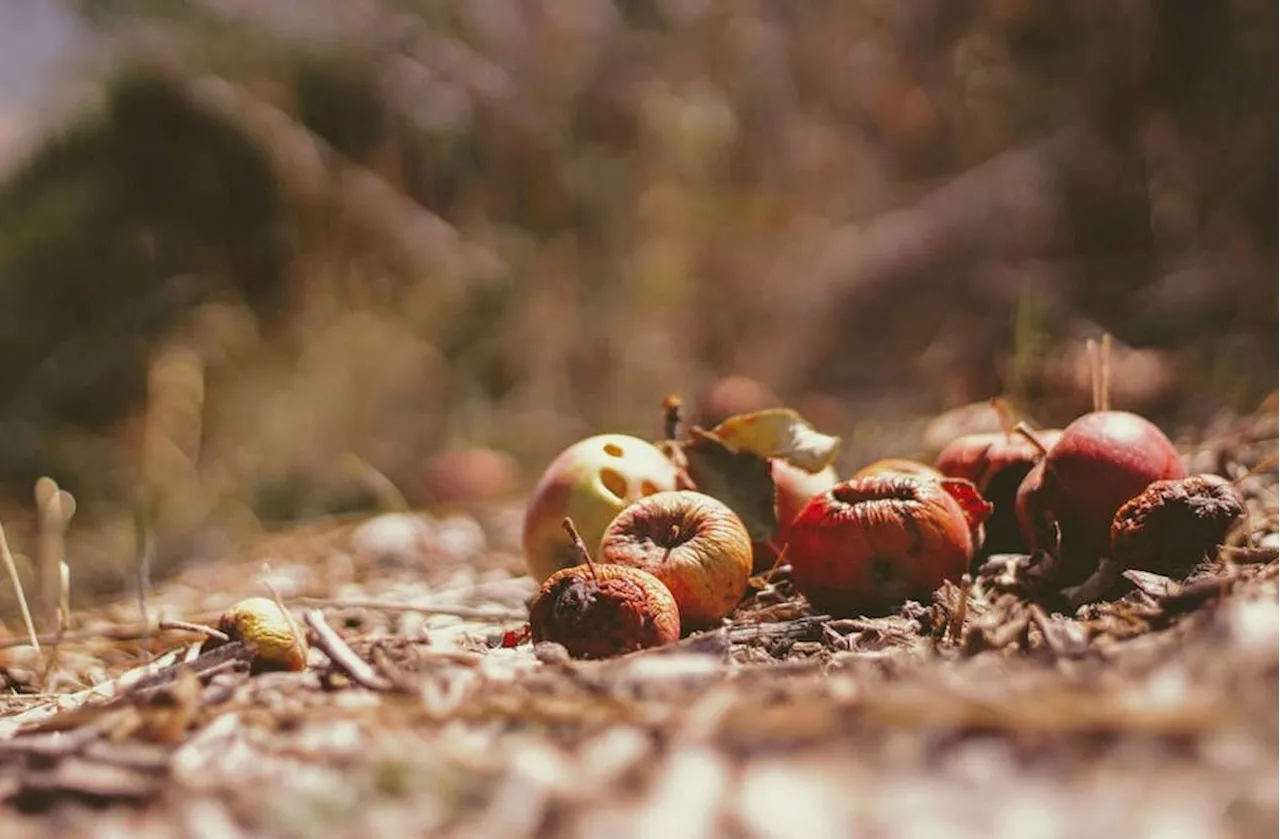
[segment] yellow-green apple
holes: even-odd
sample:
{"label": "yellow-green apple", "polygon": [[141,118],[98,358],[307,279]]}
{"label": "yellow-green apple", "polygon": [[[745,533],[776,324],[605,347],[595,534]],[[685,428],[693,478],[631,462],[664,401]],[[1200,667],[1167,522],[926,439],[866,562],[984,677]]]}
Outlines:
{"label": "yellow-green apple", "polygon": [[582,561],[562,527],[562,521],[570,516],[587,544],[596,545],[609,523],[627,505],[645,496],[677,488],[676,466],[655,445],[636,437],[620,434],[600,434],[581,440],[562,451],[544,471],[532,494],[526,510],[523,531],[523,542],[526,564],[531,575],[541,583],[561,568],[576,566]]}

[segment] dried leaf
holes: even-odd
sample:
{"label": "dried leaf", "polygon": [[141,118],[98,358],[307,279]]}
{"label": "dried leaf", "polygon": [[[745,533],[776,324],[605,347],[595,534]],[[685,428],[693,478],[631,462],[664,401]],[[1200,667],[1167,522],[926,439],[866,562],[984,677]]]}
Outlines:
{"label": "dried leaf", "polygon": [[839,438],[818,432],[792,408],[776,408],[727,418],[710,432],[731,448],[740,452],[749,452],[763,458],[772,457],[781,458],[806,471],[816,473],[830,465],[838,454],[841,442]]}
{"label": "dried leaf", "polygon": [[682,447],[687,463],[687,471],[699,491],[716,498],[731,508],[741,518],[753,542],[767,542],[773,538],[777,529],[777,517],[775,505],[775,488],[769,463],[764,457],[749,451],[734,451],[717,437],[695,427],[690,429],[692,440]]}

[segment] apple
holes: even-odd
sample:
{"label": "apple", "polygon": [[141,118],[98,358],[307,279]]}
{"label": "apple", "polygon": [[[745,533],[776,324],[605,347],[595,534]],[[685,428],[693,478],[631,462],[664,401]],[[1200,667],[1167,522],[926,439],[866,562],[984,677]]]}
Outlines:
{"label": "apple", "polygon": [[766,571],[774,565],[777,559],[777,554],[786,544],[789,537],[791,523],[807,501],[815,495],[832,487],[840,481],[834,466],[829,466],[815,473],[800,468],[781,458],[770,458],[771,474],[775,488],[775,505],[777,525],[774,537],[768,542],[752,543],[755,560],[753,569],[757,574]]}
{"label": "apple", "polygon": [[[936,458],[934,466],[942,475],[970,480],[994,507],[994,512],[985,525],[985,540],[981,550],[982,554],[1025,552],[1028,545],[1022,534],[1015,511],[1017,491],[1027,474],[1043,456],[1039,448],[1020,434],[1009,432],[963,434],[945,446]],[[1042,444],[1050,448],[1061,436],[1061,430],[1050,429],[1035,432]]]}
{"label": "apple", "polygon": [[[308,649],[305,632],[291,613],[282,610],[275,600],[263,597],[251,597],[238,601],[220,616],[217,628],[231,640],[240,642],[254,650],[250,668],[252,672],[275,670],[300,671],[306,669]],[[222,645],[216,642],[204,645],[207,650]]]}
{"label": "apple", "polygon": [[530,634],[535,643],[548,641],[562,644],[573,658],[598,659],[671,643],[679,639],[680,621],[678,607],[671,592],[653,575],[639,568],[598,563],[588,563],[557,571],[543,582],[530,604]]}
{"label": "apple", "polygon": [[600,434],[581,440],[562,451],[545,470],[534,489],[526,510],[523,529],[523,544],[527,569],[538,582],[544,581],[559,569],[580,564],[578,553],[562,527],[562,522],[567,516],[572,519],[587,544],[596,545],[609,524],[625,506],[643,497],[676,488],[678,472],[674,464],[653,444],[632,436],[620,434]]}
{"label": "apple", "polygon": [[678,606],[684,631],[715,625],[736,606],[745,593],[752,568],[752,544],[745,526],[734,511],[718,499],[689,489],[656,493],[641,499],[622,510],[608,526],[600,542],[599,562],[640,568],[653,574],[672,592]]}
{"label": "apple", "polygon": [[1219,475],[1199,474],[1184,478],[1154,481],[1118,510],[1111,525],[1111,556],[1120,566],[1153,572],[1177,578],[1184,578],[1206,559],[1215,557],[1237,523],[1247,518],[1247,507],[1244,497],[1235,485]]}
{"label": "apple", "polygon": [[1060,554],[1063,582],[1080,582],[1092,573],[1102,555],[1109,553],[1112,521],[1119,508],[1155,481],[1182,478],[1186,474],[1175,446],[1157,426],[1140,416],[1126,411],[1103,410],[1085,414],[1068,425],[1040,463],[1029,471],[1019,487],[1015,507],[1022,534],[1032,549],[1053,547],[1046,542],[1056,523],[1061,537]]}
{"label": "apple", "polygon": [[906,599],[926,599],[944,580],[960,578],[975,553],[975,527],[991,508],[976,503],[968,513],[940,480],[897,473],[885,473],[850,479],[811,499],[793,523],[788,550],[794,586],[817,608],[837,615],[882,614]]}

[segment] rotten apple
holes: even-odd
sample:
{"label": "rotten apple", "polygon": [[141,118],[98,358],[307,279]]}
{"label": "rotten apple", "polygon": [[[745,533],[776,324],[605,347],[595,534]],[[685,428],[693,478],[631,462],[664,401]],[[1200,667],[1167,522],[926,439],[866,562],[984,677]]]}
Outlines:
{"label": "rotten apple", "polygon": [[[838,615],[881,614],[908,599],[926,599],[944,580],[960,578],[975,552],[975,531],[991,510],[966,480],[946,481],[897,473],[885,473],[850,479],[811,499],[793,523],[788,551],[794,585],[816,608]],[[964,489],[965,506],[953,496],[954,489]]]}

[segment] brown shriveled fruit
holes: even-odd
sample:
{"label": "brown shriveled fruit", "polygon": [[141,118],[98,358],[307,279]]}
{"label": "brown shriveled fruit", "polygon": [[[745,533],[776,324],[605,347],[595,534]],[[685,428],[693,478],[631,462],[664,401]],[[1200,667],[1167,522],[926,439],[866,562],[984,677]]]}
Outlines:
{"label": "brown shriveled fruit", "polygon": [[541,586],[530,606],[530,627],[533,643],[558,642],[575,658],[599,659],[674,642],[679,639],[680,621],[678,607],[671,593],[656,577],[638,568],[597,563],[565,568],[551,575]]}
{"label": "brown shriveled fruit", "polygon": [[1233,525],[1246,515],[1244,500],[1238,489],[1230,482],[1218,475],[1203,474],[1177,479],[1156,481],[1118,509],[1111,527],[1112,558],[1124,567],[1153,572],[1172,577],[1184,577],[1207,557],[1211,557],[1224,542]]}
{"label": "brown shriveled fruit", "polygon": [[624,509],[607,528],[600,544],[599,560],[647,570],[664,583],[676,599],[685,631],[712,625],[729,613],[743,597],[752,568],[753,557],[751,539],[741,519],[727,505],[706,494],[687,490],[662,492],[643,498]]}
{"label": "brown shriveled fruit", "polygon": [[304,632],[292,615],[282,611],[275,601],[264,597],[253,597],[239,601],[224,612],[217,627],[232,640],[241,642],[255,650],[252,670],[281,670],[300,671],[305,669],[308,649]]}

